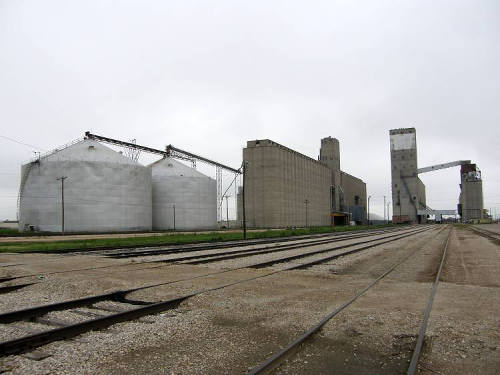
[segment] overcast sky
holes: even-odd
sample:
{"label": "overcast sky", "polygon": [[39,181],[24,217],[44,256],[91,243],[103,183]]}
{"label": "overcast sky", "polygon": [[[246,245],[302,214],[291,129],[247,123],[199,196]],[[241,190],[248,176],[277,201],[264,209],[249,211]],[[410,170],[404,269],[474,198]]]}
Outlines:
{"label": "overcast sky", "polygon": [[[372,199],[372,211],[383,214],[382,195],[390,196],[390,171],[389,128],[416,127],[419,167],[471,158],[483,172],[485,208],[495,207],[500,216],[500,95],[500,1],[438,1],[234,1],[49,1],[0,0],[0,218],[15,218],[20,165],[32,158],[34,149],[49,150],[83,135],[86,130],[159,148],[169,143],[238,168],[241,163],[242,150],[247,140],[269,138],[316,159],[322,137],[333,136],[340,140],[342,170],[364,179]],[[427,204],[434,209],[455,209],[459,192],[459,169],[455,168],[421,175],[427,189]],[[18,144],[5,137],[27,144]]]}

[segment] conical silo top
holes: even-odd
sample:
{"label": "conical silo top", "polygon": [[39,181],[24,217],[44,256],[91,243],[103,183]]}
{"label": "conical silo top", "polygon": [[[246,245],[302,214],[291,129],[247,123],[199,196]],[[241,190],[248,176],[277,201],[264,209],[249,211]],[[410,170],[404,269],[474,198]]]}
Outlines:
{"label": "conical silo top", "polygon": [[46,156],[42,157],[42,160],[47,161],[80,161],[103,162],[131,165],[137,165],[138,163],[111,149],[94,140],[84,139],[74,144],[62,149],[53,151],[53,152]]}
{"label": "conical silo top", "polygon": [[178,176],[183,177],[187,177],[210,178],[207,176],[193,168],[190,167],[174,159],[169,157],[165,157],[149,165],[152,170],[153,177],[157,176],[160,177]]}

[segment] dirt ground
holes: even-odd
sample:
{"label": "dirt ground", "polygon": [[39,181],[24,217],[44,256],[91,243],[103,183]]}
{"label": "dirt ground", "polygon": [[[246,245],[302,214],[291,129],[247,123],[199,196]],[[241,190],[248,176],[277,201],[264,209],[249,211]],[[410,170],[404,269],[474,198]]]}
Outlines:
{"label": "dirt ground", "polygon": [[[244,374],[314,325],[324,316],[349,299],[395,263],[410,254],[414,254],[363,296],[324,326],[322,330],[273,371],[278,374],[405,374],[450,226],[437,226],[427,232],[376,247],[365,252],[337,259],[327,264],[304,270],[288,271],[193,297],[182,303],[179,308],[149,317],[144,320],[117,324],[104,331],[86,333],[73,340],[48,344],[39,350],[51,355],[38,362],[20,355],[0,359],[0,372],[16,374],[30,373],[43,374],[81,373],[114,374]],[[421,374],[496,374],[500,372],[500,255],[498,244],[465,228],[457,227],[452,229],[448,252],[430,320],[421,361]],[[1,312],[141,285],[202,275],[226,269],[229,264],[222,262],[200,266],[182,265],[154,268],[150,265],[124,264],[130,261],[82,255],[0,255],[1,262],[12,266],[0,269],[4,275],[34,274],[25,280],[40,283],[0,296]],[[240,270],[167,285],[134,293],[129,298],[156,301],[204,288],[269,273],[272,268]],[[96,267],[108,267],[64,273],[68,269]],[[42,272],[49,268],[63,273],[47,274]]]}

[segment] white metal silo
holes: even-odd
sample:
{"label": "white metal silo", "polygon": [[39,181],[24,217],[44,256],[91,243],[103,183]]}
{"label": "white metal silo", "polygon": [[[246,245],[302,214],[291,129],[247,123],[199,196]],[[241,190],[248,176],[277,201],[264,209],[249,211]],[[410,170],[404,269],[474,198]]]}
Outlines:
{"label": "white metal silo", "polygon": [[153,230],[173,229],[182,230],[213,229],[217,227],[217,193],[215,180],[171,158],[166,157],[150,165],[152,173],[153,209]]}
{"label": "white metal silo", "polygon": [[43,231],[59,232],[62,228],[62,186],[60,178],[64,176],[64,190],[65,232],[103,232],[126,231],[146,231],[152,228],[152,194],[150,169],[95,141],[86,139],[42,157],[36,161],[23,165],[21,169],[21,179],[19,209],[19,230],[33,229]]}

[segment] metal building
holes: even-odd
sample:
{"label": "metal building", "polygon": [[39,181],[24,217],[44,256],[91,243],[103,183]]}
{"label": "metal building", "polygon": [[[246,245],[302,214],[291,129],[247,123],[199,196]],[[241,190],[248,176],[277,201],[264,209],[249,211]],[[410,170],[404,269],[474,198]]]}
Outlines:
{"label": "metal building", "polygon": [[[151,173],[149,169],[101,144],[93,140],[85,139],[50,153],[22,166],[19,199],[19,229],[59,232],[63,229],[62,210],[64,206],[64,229],[69,232],[103,232],[126,231],[150,231],[152,222]],[[64,187],[64,205],[62,203]]]}
{"label": "metal building", "polygon": [[158,230],[172,229],[179,230],[212,229],[217,228],[217,188],[215,180],[169,157],[165,157],[150,165],[152,176],[152,193],[153,207],[152,211],[153,229]]}

